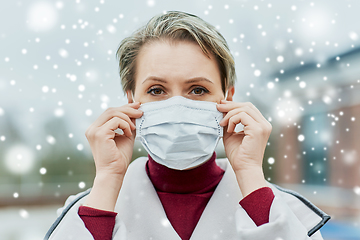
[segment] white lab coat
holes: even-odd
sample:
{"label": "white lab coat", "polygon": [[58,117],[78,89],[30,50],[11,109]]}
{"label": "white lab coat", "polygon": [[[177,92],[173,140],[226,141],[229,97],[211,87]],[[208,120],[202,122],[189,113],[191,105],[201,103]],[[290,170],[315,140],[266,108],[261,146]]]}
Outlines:
{"label": "white lab coat", "polygon": [[[295,192],[280,188],[268,182],[274,193],[275,197],[270,209],[269,223],[257,227],[239,203],[242,198],[233,170],[227,159],[216,159],[217,164],[226,171],[203,212],[190,240],[209,240],[213,239],[238,240],[319,240],[323,239],[318,229],[325,224],[330,217]],[[141,240],[145,239],[160,240],[181,240],[169,221],[156,192],[145,170],[146,157],[140,157],[131,163],[126,174],[114,211],[118,213],[113,233],[113,240]],[[85,201],[86,197],[91,189],[68,198],[63,208],[59,209],[60,216],[49,230],[45,238],[51,240],[64,240],[71,239],[92,240],[93,238],[78,215],[78,209]]]}

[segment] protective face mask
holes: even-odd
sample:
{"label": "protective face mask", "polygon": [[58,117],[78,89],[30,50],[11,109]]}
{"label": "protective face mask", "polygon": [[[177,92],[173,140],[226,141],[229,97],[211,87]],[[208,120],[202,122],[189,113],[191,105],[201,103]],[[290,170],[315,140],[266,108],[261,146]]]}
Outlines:
{"label": "protective face mask", "polygon": [[212,155],[220,139],[223,135],[223,128],[219,124],[223,117],[223,113],[219,112],[216,107],[216,103],[212,102],[191,100],[180,96],[176,96],[166,100],[146,103],[142,104],[139,109],[144,112],[141,118],[136,119],[136,139],[140,141],[153,160],[158,163],[173,169],[181,170],[197,166],[208,160]]}

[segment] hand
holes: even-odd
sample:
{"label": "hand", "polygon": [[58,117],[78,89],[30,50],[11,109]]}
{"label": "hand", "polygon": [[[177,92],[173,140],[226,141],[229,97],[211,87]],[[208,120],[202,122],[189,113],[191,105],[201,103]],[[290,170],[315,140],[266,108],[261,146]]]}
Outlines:
{"label": "hand", "polygon": [[[85,134],[89,142],[95,162],[96,170],[96,175],[105,174],[124,175],[131,160],[133,150],[135,135],[135,118],[138,118],[142,116],[142,111],[138,110],[140,103],[138,102],[115,108],[109,108],[87,129]],[[119,128],[124,132],[123,136],[113,131]]]}
{"label": "hand", "polygon": [[[262,169],[263,158],[268,139],[270,135],[272,128],[271,124],[267,121],[256,107],[250,103],[240,103],[229,101],[221,100],[220,104],[217,105],[217,109],[221,112],[226,113],[219,125],[224,126],[224,132],[223,139],[226,155],[230,162],[237,177],[238,182],[244,196],[256,189],[266,185]],[[240,123],[244,125],[243,131],[237,133],[233,131],[238,123]]]}
{"label": "hand", "polygon": [[[126,172],[131,160],[135,137],[135,131],[136,127],[133,120],[142,116],[142,111],[138,110],[140,102],[128,104],[117,108],[109,108],[87,129],[85,134],[90,144],[96,167],[96,176],[90,193],[87,197],[83,205],[107,211],[114,211],[120,189]],[[121,135],[113,131],[119,128],[125,133]]]}

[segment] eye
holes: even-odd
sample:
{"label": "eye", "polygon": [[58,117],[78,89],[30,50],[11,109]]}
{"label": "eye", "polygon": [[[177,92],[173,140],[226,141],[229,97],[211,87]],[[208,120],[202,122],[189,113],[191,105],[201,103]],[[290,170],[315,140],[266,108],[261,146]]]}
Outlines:
{"label": "eye", "polygon": [[152,88],[148,90],[147,93],[149,94],[156,95],[160,95],[164,93],[164,90],[160,88]]}
{"label": "eye", "polygon": [[196,88],[192,89],[191,93],[197,95],[204,95],[202,94],[207,93],[209,92],[206,88],[202,87],[194,87]]}

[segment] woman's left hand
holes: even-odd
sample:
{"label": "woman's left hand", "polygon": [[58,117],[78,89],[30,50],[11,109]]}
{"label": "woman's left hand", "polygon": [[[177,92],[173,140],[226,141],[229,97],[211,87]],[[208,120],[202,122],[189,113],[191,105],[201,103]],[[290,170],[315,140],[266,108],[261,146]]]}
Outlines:
{"label": "woman's left hand", "polygon": [[[266,120],[258,109],[251,102],[244,103],[221,100],[220,104],[217,105],[217,109],[221,112],[226,113],[223,119],[219,124],[224,127],[223,141],[226,155],[227,156],[239,181],[243,184],[245,180],[249,181],[247,176],[251,176],[253,175],[258,177],[258,182],[262,182],[259,186],[264,184],[265,180],[262,171],[263,158],[265,150],[272,128],[271,124]],[[243,131],[237,133],[234,131],[237,124],[241,123],[244,127]],[[250,190],[252,189],[243,191],[243,196],[245,192],[252,191]],[[242,175],[248,175],[246,176],[237,176]],[[263,179],[260,180],[261,175]]]}

